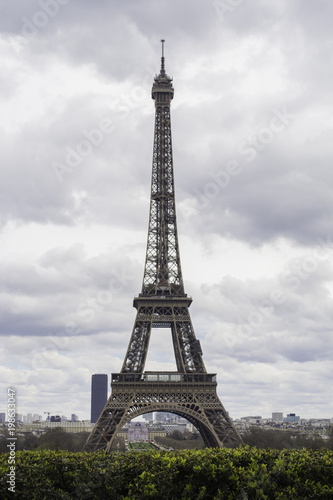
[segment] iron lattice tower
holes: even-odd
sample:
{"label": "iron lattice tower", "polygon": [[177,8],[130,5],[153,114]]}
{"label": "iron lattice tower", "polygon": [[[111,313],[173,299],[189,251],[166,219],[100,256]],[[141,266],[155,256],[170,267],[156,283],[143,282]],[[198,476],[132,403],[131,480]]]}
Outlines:
{"label": "iron lattice tower", "polygon": [[[162,40],[161,72],[155,77],[152,89],[152,98],[155,102],[155,122],[149,223],[145,267],[141,294],[134,298],[133,306],[138,310],[126,355],[120,373],[112,374],[111,394],[86,443],[86,449],[93,451],[103,449],[110,451],[114,439],[118,431],[130,420],[147,412],[160,411],[175,413],[187,419],[196,426],[204,440],[206,446],[215,447],[240,444],[241,439],[216,393],[216,375],[207,373],[202,357],[200,342],[196,338],[188,309],[193,300],[185,294],[181,268],[177,231],[174,185],[170,111],[170,104],[174,94],[172,80],[165,72],[164,40]],[[177,368],[177,372],[145,372],[144,369],[152,327],[157,328],[170,328],[171,332]]]}

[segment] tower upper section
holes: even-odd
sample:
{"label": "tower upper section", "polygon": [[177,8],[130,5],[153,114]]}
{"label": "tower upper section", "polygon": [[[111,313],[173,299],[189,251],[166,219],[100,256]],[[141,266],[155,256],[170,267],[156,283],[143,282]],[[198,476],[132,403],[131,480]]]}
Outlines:
{"label": "tower upper section", "polygon": [[141,296],[173,296],[180,297],[185,295],[182,276],[179,252],[176,217],[172,147],[170,105],[174,92],[171,78],[165,73],[164,46],[164,40],[162,40],[162,53],[160,74],[155,77],[152,89],[152,97],[155,102],[155,122],[151,188],[150,211],[145,268]]}
{"label": "tower upper section", "polygon": [[162,44],[162,48],[161,67],[159,75],[156,75],[154,81],[152,89],[152,97],[155,101],[155,105],[164,104],[170,104],[170,101],[173,99],[174,91],[172,84],[172,79],[166,74],[165,69],[164,44],[164,40],[161,40]]}

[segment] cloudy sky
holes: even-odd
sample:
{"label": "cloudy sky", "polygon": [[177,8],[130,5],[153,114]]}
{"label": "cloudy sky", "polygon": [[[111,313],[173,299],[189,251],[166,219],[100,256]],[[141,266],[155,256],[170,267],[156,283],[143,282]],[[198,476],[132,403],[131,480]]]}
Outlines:
{"label": "cloudy sky", "polygon": [[[90,375],[120,371],[136,315],[131,301],[141,290],[147,235],[154,118],[154,106],[150,93],[154,75],[160,71],[160,38],[165,38],[166,71],[174,80],[175,95],[171,106],[178,227],[185,289],[194,299],[190,310],[196,335],[200,339],[208,372],[218,374],[218,394],[233,418],[249,415],[271,416],[272,411],[294,412],[302,417],[333,417],[332,377],[333,341],[333,267],[332,72],[333,36],[331,26],[333,3],[329,0],[228,0],[222,1],[84,0],[2,0],[0,4],[1,98],[0,285],[0,374],[1,388],[0,411],[6,411],[8,386],[17,389],[18,412],[78,414],[81,419],[90,417]],[[175,370],[169,330],[153,331],[146,369]]]}

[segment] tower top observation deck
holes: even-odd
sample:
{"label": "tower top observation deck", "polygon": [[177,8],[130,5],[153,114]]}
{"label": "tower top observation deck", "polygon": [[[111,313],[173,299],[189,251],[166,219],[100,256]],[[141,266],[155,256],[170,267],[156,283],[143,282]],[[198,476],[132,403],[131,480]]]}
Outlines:
{"label": "tower top observation deck", "polygon": [[173,99],[174,91],[172,84],[172,78],[167,75],[165,69],[165,65],[164,46],[165,40],[161,39],[162,47],[161,68],[159,74],[155,76],[153,85],[152,90],[152,98],[158,102],[160,100],[156,98],[158,93],[165,94],[169,94],[168,104]]}

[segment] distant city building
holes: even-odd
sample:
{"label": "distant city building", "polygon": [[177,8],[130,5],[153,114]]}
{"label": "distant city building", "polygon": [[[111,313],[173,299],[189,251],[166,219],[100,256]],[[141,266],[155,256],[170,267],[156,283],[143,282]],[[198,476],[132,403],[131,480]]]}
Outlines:
{"label": "distant city building", "polygon": [[161,422],[172,421],[176,415],[172,413],[168,412],[155,412],[155,419],[153,419],[157,422]]}
{"label": "distant city building", "polygon": [[71,414],[71,421],[74,422],[80,421],[79,420],[79,419],[78,415],[74,414]]}
{"label": "distant city building", "polygon": [[88,421],[70,422],[72,421],[56,421],[58,422],[42,421],[44,422],[26,424],[22,427],[22,431],[27,432],[44,432],[51,429],[57,428],[61,427],[64,431],[72,433],[85,432],[90,432],[92,427],[91,423]]}
{"label": "distant city building", "polygon": [[300,416],[298,416],[294,413],[289,413],[291,414],[287,414],[287,416],[285,420],[288,423],[298,423],[300,420]]}
{"label": "distant city building", "polygon": [[154,417],[154,413],[153,412],[149,412],[149,413],[144,414],[143,413],[142,418],[145,420],[149,422],[152,422]]}
{"label": "distant city building", "polygon": [[246,422],[250,424],[257,425],[261,424],[262,422],[262,417],[260,416],[245,416],[247,417],[242,417],[241,420]]}
{"label": "distant city building", "polygon": [[153,440],[157,437],[166,437],[167,434],[166,431],[163,426],[153,425],[149,425],[148,428],[148,440]]}
{"label": "distant city building", "polygon": [[5,413],[0,413],[0,423],[5,423],[6,415]]}
{"label": "distant city building", "polygon": [[281,422],[282,424],[283,420],[283,413],[281,412],[272,412],[272,421],[275,422],[279,423]]}
{"label": "distant city building", "polygon": [[172,432],[177,431],[183,434],[184,433],[187,426],[187,424],[185,423],[163,423],[162,425],[165,430],[167,434],[171,434]]}
{"label": "distant city building", "polygon": [[92,374],[91,397],[91,423],[96,423],[107,401],[108,387],[108,376],[105,374]]}
{"label": "distant city building", "polygon": [[184,418],[179,416],[179,415],[169,412],[151,412],[149,413],[143,414],[142,417],[147,423],[159,424],[166,423],[183,423],[187,424],[189,422]]}
{"label": "distant city building", "polygon": [[[163,426],[160,426],[156,424],[149,424],[148,426],[147,424],[148,434],[148,441],[152,441],[157,437],[166,437],[167,435],[166,431]],[[118,432],[117,436],[125,439],[128,440],[128,432],[129,428],[132,424],[130,423],[124,427]]]}
{"label": "distant city building", "polygon": [[134,442],[137,441],[147,441],[148,439],[148,429],[145,423],[141,422],[131,422],[128,428],[128,441]]}
{"label": "distant city building", "polygon": [[20,420],[24,423],[29,423],[33,422],[40,421],[42,420],[42,416],[38,414],[33,414],[29,413],[28,415],[22,415],[22,420]]}
{"label": "distant city building", "polygon": [[322,428],[326,428],[329,427],[332,422],[332,419],[312,419],[308,421],[312,427]]}
{"label": "distant city building", "polygon": [[61,422],[62,420],[61,416],[59,415],[52,415],[50,418],[50,422]]}

